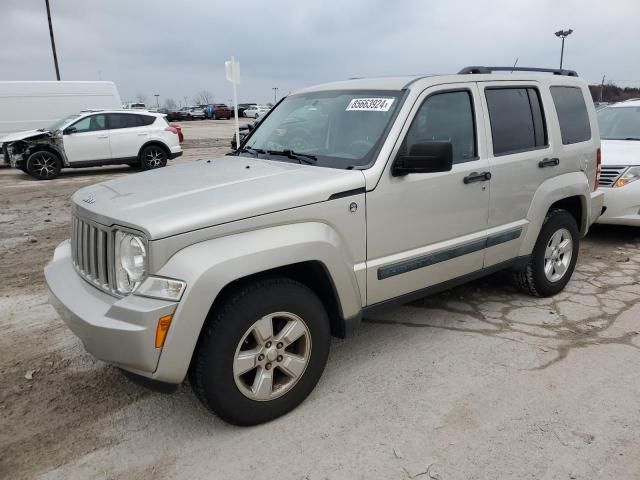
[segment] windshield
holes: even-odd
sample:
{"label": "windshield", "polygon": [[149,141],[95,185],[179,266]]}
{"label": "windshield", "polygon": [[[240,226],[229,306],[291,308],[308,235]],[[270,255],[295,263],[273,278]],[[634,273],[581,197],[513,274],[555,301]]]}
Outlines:
{"label": "windshield", "polygon": [[[276,107],[269,114],[254,131],[246,144],[243,153],[263,154],[275,159],[297,160],[295,153],[313,157],[314,164],[321,166],[339,168],[351,168],[370,164],[375,151],[384,139],[384,133],[399,106],[402,91],[389,91],[337,90],[303,93],[287,97]],[[294,154],[284,157],[272,155],[269,152],[289,152]]]}
{"label": "windshield", "polygon": [[609,107],[598,111],[598,120],[601,138],[608,140],[640,140],[640,107]]}
{"label": "windshield", "polygon": [[75,119],[79,118],[81,116],[78,114],[72,114],[62,119],[57,121],[48,127],[47,130],[51,132],[54,132],[60,129],[68,123]]}

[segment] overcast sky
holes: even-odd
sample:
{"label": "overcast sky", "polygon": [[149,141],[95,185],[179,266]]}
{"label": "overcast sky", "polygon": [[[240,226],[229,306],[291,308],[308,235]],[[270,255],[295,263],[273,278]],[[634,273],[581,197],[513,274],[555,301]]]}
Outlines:
{"label": "overcast sky", "polygon": [[[181,2],[160,0],[49,0],[62,80],[114,80],[124,100],[133,100],[139,92],[153,102],[153,94],[160,94],[161,104],[168,96],[180,102],[204,89],[214,93],[216,102],[228,102],[232,89],[224,78],[224,61],[232,55],[241,61],[242,84],[239,91],[240,101],[273,101],[272,87],[279,87],[279,97],[306,85],[358,76],[454,72],[466,65],[511,65],[517,59],[520,66],[558,67],[561,41],[552,34],[557,30],[571,28],[575,31],[567,40],[564,64],[592,83],[599,83],[603,75],[623,86],[640,86],[640,0],[610,0],[604,3],[581,0],[258,0],[186,0]],[[55,80],[44,0],[0,0],[0,80]]]}

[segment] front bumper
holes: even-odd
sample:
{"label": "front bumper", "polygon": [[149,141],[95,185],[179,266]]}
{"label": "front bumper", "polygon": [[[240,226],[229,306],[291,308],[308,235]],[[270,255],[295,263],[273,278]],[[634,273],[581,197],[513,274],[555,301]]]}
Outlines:
{"label": "front bumper", "polygon": [[69,241],[65,241],[57,247],[52,260],[45,268],[44,272],[50,295],[50,302],[61,317],[76,336],[80,338],[87,351],[100,360],[114,364],[128,371],[147,377],[152,377],[157,367],[162,349],[155,349],[155,333],[158,320],[162,316],[175,313],[178,303],[132,295],[122,298],[114,297],[97,289],[79,276],[72,265]]}
{"label": "front bumper", "polygon": [[606,208],[603,214],[598,218],[597,223],[604,224],[611,224],[635,226],[640,226],[640,180],[621,187],[612,187],[602,188],[598,190],[604,193],[604,206]]}

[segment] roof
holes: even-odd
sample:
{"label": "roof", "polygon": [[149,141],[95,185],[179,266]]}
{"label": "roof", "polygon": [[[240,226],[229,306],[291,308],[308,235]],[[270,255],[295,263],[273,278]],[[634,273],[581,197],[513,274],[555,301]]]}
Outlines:
{"label": "roof", "polygon": [[559,85],[582,85],[586,83],[578,77],[565,75],[552,75],[547,73],[532,71],[528,72],[516,71],[515,72],[491,73],[475,73],[401,76],[362,78],[357,78],[307,87],[294,93],[302,93],[327,90],[383,90],[398,91],[419,83],[420,88],[433,84],[460,83],[498,81],[539,81],[550,84]]}

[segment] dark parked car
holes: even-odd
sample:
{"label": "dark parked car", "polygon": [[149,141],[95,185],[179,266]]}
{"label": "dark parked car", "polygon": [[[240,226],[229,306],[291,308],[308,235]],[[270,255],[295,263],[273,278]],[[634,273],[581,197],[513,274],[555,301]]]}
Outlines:
{"label": "dark parked car", "polygon": [[229,119],[234,116],[234,112],[231,108],[224,104],[214,104],[212,110],[212,117],[210,118],[217,119]]}

